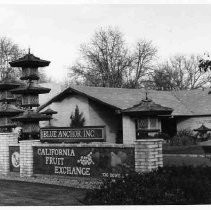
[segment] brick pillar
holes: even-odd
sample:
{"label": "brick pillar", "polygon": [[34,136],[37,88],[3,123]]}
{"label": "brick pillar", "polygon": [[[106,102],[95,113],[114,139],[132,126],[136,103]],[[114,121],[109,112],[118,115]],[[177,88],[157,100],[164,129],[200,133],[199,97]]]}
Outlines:
{"label": "brick pillar", "polygon": [[14,133],[0,133],[0,174],[6,175],[8,174],[10,170],[9,161],[9,145],[13,143],[17,143],[18,141],[18,135]]}
{"label": "brick pillar", "polygon": [[38,140],[23,140],[21,141],[20,142],[20,176],[23,177],[31,177],[33,174],[33,145],[40,141]]}
{"label": "brick pillar", "polygon": [[163,163],[162,144],[163,140],[161,139],[142,139],[144,140],[139,140],[135,141],[135,168],[136,172],[148,172],[158,168],[159,166],[162,167],[163,167]]}

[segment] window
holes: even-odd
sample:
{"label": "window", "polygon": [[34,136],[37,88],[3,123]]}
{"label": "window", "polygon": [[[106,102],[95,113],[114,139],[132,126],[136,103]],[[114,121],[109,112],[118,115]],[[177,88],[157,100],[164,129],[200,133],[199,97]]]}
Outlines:
{"label": "window", "polygon": [[156,126],[157,124],[157,119],[155,118],[150,118],[149,120],[150,128],[154,129],[158,127]]}
{"label": "window", "polygon": [[159,130],[158,118],[148,117],[143,117],[136,120],[136,139],[143,139],[154,138],[154,136],[160,129]]}
{"label": "window", "polygon": [[141,118],[143,119],[138,119],[137,122],[137,127],[138,131],[140,129],[148,129],[148,119],[146,118]]}
{"label": "window", "polygon": [[156,118],[147,117],[145,118],[141,118],[137,119],[137,128],[138,130],[147,129],[157,129],[158,127],[158,119]]}

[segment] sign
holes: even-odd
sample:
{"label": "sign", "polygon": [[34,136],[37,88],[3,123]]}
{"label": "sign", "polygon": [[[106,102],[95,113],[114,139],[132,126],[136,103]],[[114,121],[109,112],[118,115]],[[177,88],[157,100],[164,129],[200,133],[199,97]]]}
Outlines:
{"label": "sign", "polygon": [[134,148],[118,148],[108,147],[104,148],[94,147],[33,147],[34,169],[34,174],[62,175],[65,176],[94,177],[98,178],[107,177],[120,177],[122,173],[126,173],[134,169],[135,164],[134,155]]}
{"label": "sign", "polygon": [[20,172],[20,147],[18,146],[9,146],[9,153],[10,171],[13,172]]}
{"label": "sign", "polygon": [[42,128],[40,130],[40,137],[41,141],[46,141],[57,142],[59,141],[71,143],[77,142],[81,142],[100,141],[105,141],[105,131],[103,126],[91,126],[89,127],[78,128],[62,127]]}

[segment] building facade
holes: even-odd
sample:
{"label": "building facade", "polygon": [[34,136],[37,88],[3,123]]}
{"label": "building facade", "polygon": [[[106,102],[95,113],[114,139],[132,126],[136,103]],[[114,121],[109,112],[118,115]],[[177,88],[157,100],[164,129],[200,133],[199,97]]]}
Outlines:
{"label": "building facade", "polygon": [[[156,114],[151,111],[149,115],[144,114],[142,105],[132,116],[124,111],[137,106],[145,97],[146,91],[139,89],[105,88],[99,87],[71,86],[53,97],[38,108],[39,111],[43,111],[50,108],[58,112],[53,118],[51,122],[51,126],[62,127],[70,127],[70,117],[77,105],[85,119],[85,126],[105,126],[106,136],[106,141],[112,143],[131,143],[137,139],[137,130],[150,130],[152,135],[156,134],[157,131],[169,134],[171,136],[175,135],[178,130],[187,129],[196,129],[202,124],[211,128],[211,96],[208,90],[176,91],[149,91],[148,96],[157,106],[172,109],[171,113],[167,112],[163,113],[160,112]],[[47,126],[47,122],[41,122],[40,126],[43,127]]]}

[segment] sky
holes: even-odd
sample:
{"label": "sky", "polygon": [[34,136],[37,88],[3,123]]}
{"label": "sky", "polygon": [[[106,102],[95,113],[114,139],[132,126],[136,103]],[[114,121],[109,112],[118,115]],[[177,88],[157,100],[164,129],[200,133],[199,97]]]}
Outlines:
{"label": "sky", "polygon": [[158,4],[160,5],[152,4],[148,5],[140,4],[58,4],[43,4],[29,5],[23,4],[19,5],[13,4],[4,4],[0,3],[0,36],[5,36],[12,39],[13,42],[17,44],[22,48],[26,49],[30,47],[32,53],[36,56],[51,61],[50,66],[45,68],[47,75],[55,81],[60,82],[64,80],[68,72],[67,68],[74,64],[79,55],[79,48],[81,44],[89,41],[97,29],[110,26],[117,27],[123,34],[128,45],[132,45],[140,39],[152,40],[152,42],[158,49],[159,60],[164,60],[176,54],[198,54],[203,55],[204,51],[211,53],[211,4],[206,5],[186,4]]}

